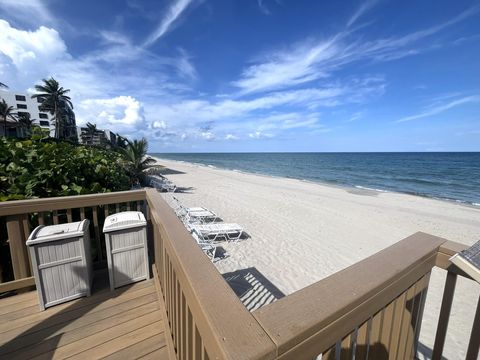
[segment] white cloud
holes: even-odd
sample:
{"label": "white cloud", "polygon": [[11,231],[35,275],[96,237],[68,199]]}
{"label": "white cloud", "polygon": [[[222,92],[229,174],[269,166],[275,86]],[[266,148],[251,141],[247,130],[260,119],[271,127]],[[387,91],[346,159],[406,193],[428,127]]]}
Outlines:
{"label": "white cloud", "polygon": [[25,88],[32,86],[32,78],[35,81],[49,74],[51,65],[61,60],[68,60],[69,56],[67,52],[67,47],[56,30],[41,26],[36,31],[25,31],[14,28],[5,20],[0,20],[0,62],[3,66],[0,69],[0,75],[6,83],[19,84]]}
{"label": "white cloud", "polygon": [[214,120],[227,121],[253,116],[257,111],[267,111],[265,117],[269,116],[268,111],[278,112],[280,108],[287,106],[292,107],[298,107],[304,110],[313,111],[321,107],[331,107],[346,103],[362,102],[371,97],[383,94],[385,86],[383,79],[379,77],[369,77],[362,79],[353,79],[344,83],[336,83],[328,84],[323,88],[312,88],[275,92],[249,100],[227,99],[215,102],[204,100],[186,99],[169,104],[156,104],[149,110],[156,116],[160,116],[168,122],[180,126],[191,125],[193,121],[200,123]]}
{"label": "white cloud", "polygon": [[[162,71],[172,67],[182,72],[174,58],[162,58],[130,44],[127,38],[120,38],[116,41],[117,35],[113,33],[103,33],[103,40],[111,39],[102,51],[96,50],[75,59],[69,52],[66,45],[58,32],[54,29],[41,26],[32,32],[15,28],[6,21],[0,19],[0,79],[14,90],[24,91],[39,83],[42,78],[55,77],[66,88],[71,89],[71,94],[79,124],[89,121],[107,127],[115,123],[119,128],[131,131],[136,126],[138,131],[142,126],[143,108],[138,102],[138,98],[155,99],[166,95],[171,100],[189,88],[185,85],[171,80],[172,71]],[[135,73],[124,71],[132,63],[136,63]],[[136,98],[117,95],[134,93]],[[180,56],[188,58],[185,52],[180,51]],[[112,76],[116,69],[121,76]],[[195,71],[191,69],[182,79]],[[159,117],[154,113],[154,119]]]}
{"label": "white cloud", "polygon": [[128,37],[121,33],[113,31],[108,31],[104,30],[99,32],[99,35],[102,40],[107,44],[117,44],[127,46],[131,44],[130,40]]}
{"label": "white cloud", "polygon": [[272,138],[275,136],[272,134],[267,133],[263,133],[260,131],[255,131],[257,132],[250,133],[249,136],[252,139],[265,139]]}
{"label": "white cloud", "polygon": [[264,0],[257,0],[257,3],[259,7],[260,11],[266,15],[270,15],[271,13],[270,11],[264,2]]}
{"label": "white cloud", "polygon": [[54,18],[51,13],[47,7],[42,1],[38,0],[0,0],[0,8],[4,11],[11,17],[27,24],[34,25],[40,25],[49,24],[54,22]]}
{"label": "white cloud", "polygon": [[158,26],[155,31],[151,33],[145,41],[143,46],[147,46],[151,45],[168,32],[171,27],[174,23],[176,21],[192,2],[192,0],[175,0],[168,8],[165,15],[162,18]]}
{"label": "white cloud", "polygon": [[354,122],[363,118],[364,116],[363,112],[359,111],[352,114],[351,115],[346,121],[347,122]]}
{"label": "white cloud", "polygon": [[225,140],[237,140],[240,138],[237,136],[232,134],[228,134],[226,135],[225,136]]}
{"label": "white cloud", "polygon": [[347,27],[349,27],[353,25],[357,20],[369,10],[375,6],[378,2],[378,0],[368,0],[364,2],[363,2],[354,14],[352,15],[347,23]]}
{"label": "white cloud", "polygon": [[76,109],[77,121],[78,125],[90,122],[95,123],[101,129],[107,129],[127,135],[134,135],[129,133],[145,126],[145,120],[142,103],[130,96],[119,96],[114,98],[102,99],[86,99],[80,102]]}
{"label": "white cloud", "polygon": [[214,140],[216,138],[214,133],[213,133],[209,131],[204,131],[206,132],[202,132],[199,134],[201,138],[206,139],[204,140],[210,141]]}
{"label": "white cloud", "polygon": [[470,103],[475,103],[480,102],[480,96],[467,96],[443,104],[432,107],[420,113],[402,118],[395,122],[405,122],[423,118],[428,117],[439,114],[452,108],[462,105]]}
{"label": "white cloud", "polygon": [[[420,44],[419,42],[435,34],[444,29],[469,17],[478,12],[480,6],[476,6],[465,11],[450,20],[439,25],[398,37],[390,37],[367,41],[354,38],[354,32],[345,30],[340,32],[333,36],[322,40],[310,40],[297,43],[287,48],[269,52],[244,70],[238,80],[231,82],[234,86],[240,89],[240,93],[244,94],[281,89],[308,83],[317,80],[327,78],[335,71],[350,63],[363,60],[376,61],[388,61],[417,54],[432,49],[432,44]],[[352,23],[375,3],[369,2],[357,12],[357,16],[353,18]]]}
{"label": "white cloud", "polygon": [[155,129],[166,129],[167,127],[165,122],[163,121],[155,121],[152,123],[152,127]]}

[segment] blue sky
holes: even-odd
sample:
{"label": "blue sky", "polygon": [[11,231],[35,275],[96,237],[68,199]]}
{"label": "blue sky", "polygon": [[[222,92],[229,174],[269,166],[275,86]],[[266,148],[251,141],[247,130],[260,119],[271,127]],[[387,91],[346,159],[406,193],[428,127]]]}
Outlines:
{"label": "blue sky", "polygon": [[99,128],[112,129],[133,138],[146,136],[152,152],[301,151],[480,151],[480,1],[373,1],[214,0],[120,1],[0,0],[0,81],[17,90],[26,91],[44,77],[54,76],[71,91],[78,123],[94,122]]}

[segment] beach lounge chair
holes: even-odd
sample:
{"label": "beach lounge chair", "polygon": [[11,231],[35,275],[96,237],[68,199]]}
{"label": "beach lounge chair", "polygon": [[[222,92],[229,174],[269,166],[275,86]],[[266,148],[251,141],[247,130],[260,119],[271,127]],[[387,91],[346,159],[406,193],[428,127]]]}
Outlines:
{"label": "beach lounge chair", "polygon": [[199,238],[206,240],[210,240],[214,241],[220,238],[224,238],[228,241],[235,241],[240,239],[244,232],[243,228],[239,225],[235,223],[213,223],[209,224],[194,224],[190,226],[192,233],[196,233]]}
{"label": "beach lounge chair", "polygon": [[182,205],[178,199],[174,196],[171,197],[173,201],[172,206],[174,210],[177,215],[184,223],[184,224],[189,223],[205,223],[214,222],[219,218],[214,212],[207,209],[203,207],[186,207]]}
{"label": "beach lounge chair", "polygon": [[149,185],[153,187],[160,191],[175,192],[177,188],[176,187],[172,182],[164,177],[162,177],[154,175],[149,177]]}
{"label": "beach lounge chair", "polygon": [[209,240],[205,240],[197,235],[198,234],[194,233],[192,235],[196,241],[199,246],[202,250],[213,263],[214,261],[217,247],[213,244],[213,241]]}
{"label": "beach lounge chair", "polygon": [[176,213],[179,218],[186,224],[202,224],[211,223],[216,221],[218,217],[215,213],[205,208],[189,208],[181,207]]}

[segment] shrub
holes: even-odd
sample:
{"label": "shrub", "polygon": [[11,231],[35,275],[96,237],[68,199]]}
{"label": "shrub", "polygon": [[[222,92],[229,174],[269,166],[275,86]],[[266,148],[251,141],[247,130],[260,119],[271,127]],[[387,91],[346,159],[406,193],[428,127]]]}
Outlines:
{"label": "shrub", "polygon": [[115,151],[76,145],[64,142],[48,141],[42,141],[38,138],[20,141],[16,139],[0,138],[0,201],[40,197],[49,197],[128,190],[130,186],[130,181],[124,170],[122,156]]}

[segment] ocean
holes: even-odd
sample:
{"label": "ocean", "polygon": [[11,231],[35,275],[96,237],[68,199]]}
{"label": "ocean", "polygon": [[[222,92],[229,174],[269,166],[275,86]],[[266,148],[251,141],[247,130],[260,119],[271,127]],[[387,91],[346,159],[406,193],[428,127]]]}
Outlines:
{"label": "ocean", "polygon": [[151,153],[152,156],[168,159],[200,164],[220,168],[280,177],[284,177],[323,183],[384,191],[397,192],[466,203],[480,207],[480,152],[470,153],[433,153],[426,153],[160,153]]}

